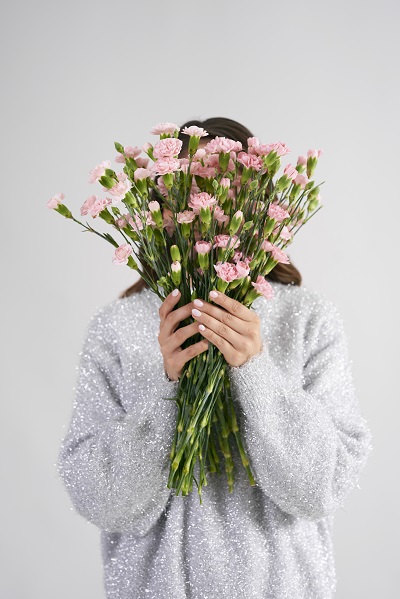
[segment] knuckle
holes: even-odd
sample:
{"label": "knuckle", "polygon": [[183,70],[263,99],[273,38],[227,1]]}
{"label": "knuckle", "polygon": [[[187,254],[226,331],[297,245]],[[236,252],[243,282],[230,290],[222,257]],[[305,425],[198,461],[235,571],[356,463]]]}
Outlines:
{"label": "knuckle", "polygon": [[195,356],[196,354],[196,349],[193,344],[192,347],[191,345],[187,350],[187,354],[189,357],[190,358]]}
{"label": "knuckle", "polygon": [[258,339],[259,335],[257,330],[253,329],[249,329],[248,334],[249,338],[254,341]]}
{"label": "knuckle", "polygon": [[185,339],[185,336],[184,331],[182,328],[179,328],[175,333],[176,338],[180,345]]}
{"label": "knuckle", "polygon": [[228,327],[223,324],[219,327],[219,331],[218,333],[223,336],[226,336],[224,335],[228,334]]}
{"label": "knuckle", "polygon": [[243,340],[242,347],[245,353],[248,353],[252,345],[252,344],[249,339],[246,338]]}
{"label": "knuckle", "polygon": [[236,301],[232,303],[231,308],[231,312],[236,313],[241,309],[241,305],[237,302]]}
{"label": "knuckle", "polygon": [[243,360],[241,355],[236,349],[235,351],[232,358],[231,364],[236,367],[241,365],[243,362]]}
{"label": "knuckle", "polygon": [[229,323],[232,321],[233,317],[229,312],[226,312],[222,314],[221,318],[221,322],[225,323]]}

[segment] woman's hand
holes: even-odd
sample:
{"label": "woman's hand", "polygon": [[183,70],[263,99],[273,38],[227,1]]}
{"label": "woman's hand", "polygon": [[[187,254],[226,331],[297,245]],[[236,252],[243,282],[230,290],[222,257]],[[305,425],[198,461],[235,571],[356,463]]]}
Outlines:
{"label": "woman's hand", "polygon": [[210,299],[222,307],[217,307],[205,301],[197,299],[193,301],[194,308],[190,314],[199,322],[198,328],[199,332],[219,349],[224,356],[228,364],[235,367],[243,364],[254,355],[260,352],[263,346],[260,331],[260,318],[256,313],[235,300],[218,291],[210,291]]}
{"label": "woman's hand", "polygon": [[172,380],[177,381],[181,374],[184,364],[194,357],[208,349],[208,340],[204,339],[184,349],[180,347],[183,342],[193,335],[199,332],[197,322],[192,323],[176,330],[180,322],[191,316],[191,311],[194,306],[193,302],[187,304],[173,311],[173,309],[180,299],[180,291],[174,296],[172,291],[165,299],[159,309],[160,323],[160,330],[158,336],[158,340],[164,360],[164,368],[168,376]]}

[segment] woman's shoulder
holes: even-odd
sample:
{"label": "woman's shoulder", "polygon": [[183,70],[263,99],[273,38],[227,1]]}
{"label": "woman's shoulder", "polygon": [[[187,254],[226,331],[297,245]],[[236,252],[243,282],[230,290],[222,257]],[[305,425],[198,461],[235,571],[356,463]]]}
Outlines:
{"label": "woman's shoulder", "polygon": [[147,288],[144,288],[139,291],[125,297],[117,297],[102,305],[95,308],[90,317],[88,326],[91,330],[100,328],[110,334],[124,330],[128,325],[133,326],[138,329],[147,322],[151,322],[153,318],[158,315],[157,295]]}
{"label": "woman's shoulder", "polygon": [[279,311],[283,311],[287,315],[292,315],[295,317],[303,316],[307,319],[319,319],[329,314],[340,318],[338,307],[335,301],[325,292],[310,285],[300,284],[302,285],[286,284],[274,281],[270,281],[274,292],[272,300],[265,300],[265,303],[272,302],[273,307]]}

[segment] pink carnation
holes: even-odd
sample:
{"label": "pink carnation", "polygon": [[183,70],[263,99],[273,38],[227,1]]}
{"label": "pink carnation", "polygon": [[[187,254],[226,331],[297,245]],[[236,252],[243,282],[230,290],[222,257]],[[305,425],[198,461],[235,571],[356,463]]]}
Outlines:
{"label": "pink carnation", "polygon": [[[287,225],[283,226],[281,231],[280,232],[280,238],[286,241],[290,240],[293,236],[290,232],[288,227],[286,226]],[[278,233],[279,229],[279,225],[274,228],[273,233],[275,235]]]}
{"label": "pink carnation", "polygon": [[239,263],[244,264],[248,267],[252,259],[253,255],[249,256],[243,256],[243,253],[240,251],[235,251],[234,255],[232,259],[237,265]]}
{"label": "pink carnation", "polygon": [[176,130],[180,131],[180,128],[174,123],[167,122],[163,122],[158,124],[151,129],[150,133],[156,135],[173,135]]}
{"label": "pink carnation", "polygon": [[120,265],[127,264],[128,260],[128,258],[132,253],[133,252],[132,247],[129,243],[125,243],[120,246],[115,250],[115,254],[112,260],[113,264]]}
{"label": "pink carnation", "polygon": [[216,169],[213,167],[208,166],[204,166],[199,162],[192,162],[190,169],[191,174],[199,176],[203,178],[214,178],[216,174]]}
{"label": "pink carnation", "polygon": [[149,163],[149,158],[147,157],[139,157],[134,160],[139,168],[147,168]]}
{"label": "pink carnation", "polygon": [[127,175],[123,172],[117,174],[118,182],[111,188],[106,191],[114,197],[112,203],[114,204],[120,201],[125,198],[126,193],[132,188],[132,184]]}
{"label": "pink carnation", "polygon": [[96,218],[101,211],[111,204],[111,199],[107,198],[103,198],[105,199],[97,199],[91,206],[89,211],[90,215],[94,218]]}
{"label": "pink carnation", "polygon": [[260,145],[259,143],[259,139],[256,137],[249,137],[247,140],[247,142],[248,148],[252,148],[252,147]]}
{"label": "pink carnation", "polygon": [[181,265],[179,261],[175,261],[171,263],[171,270],[174,272],[180,272],[181,270]]}
{"label": "pink carnation", "polygon": [[115,225],[119,228],[123,228],[127,227],[127,223],[128,224],[124,216],[122,216],[115,220]]}
{"label": "pink carnation", "polygon": [[297,166],[302,165],[302,166],[306,166],[307,162],[307,158],[305,156],[301,155],[300,157],[299,155],[297,162]]}
{"label": "pink carnation", "polygon": [[242,164],[247,168],[254,170],[258,172],[263,168],[263,163],[260,157],[253,154],[249,154],[245,152],[240,152],[237,157],[237,161]]}
{"label": "pink carnation", "polygon": [[153,173],[149,170],[145,168],[137,168],[134,172],[134,180],[136,181],[141,180],[152,177]]}
{"label": "pink carnation", "polygon": [[307,153],[307,157],[315,158],[319,158],[323,153],[323,151],[322,150],[310,149]]}
{"label": "pink carnation", "polygon": [[282,208],[282,207],[275,203],[271,203],[268,208],[267,212],[269,217],[273,219],[279,223],[290,216],[289,212]]}
{"label": "pink carnation", "polygon": [[171,157],[164,158],[160,158],[153,163],[152,170],[155,174],[163,175],[169,173],[173,173],[178,170],[180,170],[180,163],[178,159]]}
{"label": "pink carnation", "polygon": [[192,223],[196,216],[196,214],[194,211],[188,210],[184,210],[186,211],[180,212],[177,215],[177,219],[178,223],[182,224],[183,223]]}
{"label": "pink carnation", "polygon": [[131,147],[133,146],[128,146],[124,147],[124,152],[125,156],[135,159],[141,155],[142,149],[137,146]]}
{"label": "pink carnation", "polygon": [[289,164],[285,167],[284,172],[284,174],[293,181],[297,176],[298,174],[298,172],[293,165]]}
{"label": "pink carnation", "polygon": [[184,173],[186,174],[188,171],[189,163],[189,159],[185,158],[178,158],[180,165],[180,170]]}
{"label": "pink carnation", "polygon": [[286,253],[281,249],[275,246],[271,251],[272,257],[280,263],[289,264],[290,264],[289,258],[288,257]]}
{"label": "pink carnation", "polygon": [[151,211],[145,211],[144,213],[146,217],[146,226],[150,226],[154,227],[156,226],[156,222],[153,220]]}
{"label": "pink carnation", "polygon": [[202,254],[206,254],[210,252],[212,248],[212,244],[209,242],[200,240],[195,243],[194,249],[195,249],[197,253]]}
{"label": "pink carnation", "polygon": [[199,161],[203,159],[206,155],[206,152],[204,148],[198,148],[194,155],[193,156],[193,160],[196,161],[196,160]]}
{"label": "pink carnation", "polygon": [[273,296],[273,289],[269,282],[263,277],[259,275],[256,281],[251,283],[252,285],[260,295],[262,295],[267,299],[271,299]]}
{"label": "pink carnation", "polygon": [[309,181],[308,177],[304,174],[300,174],[300,172],[296,177],[295,181],[294,179],[295,184],[300,185],[300,186],[303,190]]}
{"label": "pink carnation", "polygon": [[289,264],[290,263],[288,257],[285,252],[267,240],[262,241],[261,249],[262,249],[267,252],[271,252],[272,257],[276,260],[281,263]]}
{"label": "pink carnation", "polygon": [[162,176],[160,176],[157,181],[157,185],[160,192],[164,197],[167,197],[168,195],[168,191],[167,187],[166,187]]}
{"label": "pink carnation", "polygon": [[150,201],[148,205],[150,212],[155,212],[160,211],[160,205],[158,201]]}
{"label": "pink carnation", "polygon": [[173,218],[170,216],[168,216],[163,218],[163,227],[167,232],[171,238],[176,228]]}
{"label": "pink carnation", "polygon": [[267,252],[269,251],[272,252],[272,251],[276,246],[270,242],[266,239],[262,242],[261,246],[261,250],[262,249]]}
{"label": "pink carnation", "polygon": [[215,204],[213,211],[213,218],[220,224],[224,224],[229,221],[229,216],[225,214],[223,210],[220,206],[216,205]]}
{"label": "pink carnation", "polygon": [[141,147],[141,148],[143,152],[145,152],[147,154],[149,150],[153,148],[153,145],[147,142]]}
{"label": "pink carnation", "polygon": [[283,156],[290,152],[290,149],[282,142],[278,142],[270,144],[263,144],[256,146],[252,147],[252,154],[253,152],[260,156],[266,156],[272,152],[275,152],[279,158],[280,157]]}
{"label": "pink carnation", "polygon": [[55,195],[47,202],[46,206],[51,209],[53,209],[57,207],[63,200],[65,196],[62,192],[60,193]]}
{"label": "pink carnation", "polygon": [[156,159],[160,158],[164,158],[173,157],[178,155],[182,147],[183,142],[179,139],[175,138],[166,138],[159,141],[154,147],[153,154]]}
{"label": "pink carnation", "polygon": [[120,154],[117,154],[116,158],[115,156],[115,162],[118,163],[126,164],[126,161],[124,155]]}
{"label": "pink carnation", "polygon": [[94,183],[98,181],[104,174],[106,169],[107,169],[111,168],[111,164],[110,161],[103,161],[101,164],[97,165],[94,169],[90,170],[89,174],[90,176],[88,182],[90,183]]}
{"label": "pink carnation", "polygon": [[97,199],[97,196],[89,196],[87,200],[82,204],[81,209],[81,216],[86,216],[90,211],[93,205]]}
{"label": "pink carnation", "polygon": [[228,262],[218,262],[214,266],[218,277],[226,282],[230,282],[238,278],[237,274],[237,270],[235,265]]}
{"label": "pink carnation", "polygon": [[225,234],[219,234],[214,237],[214,242],[215,242],[213,247],[226,248],[228,247],[228,243],[229,241],[229,246],[230,250],[232,248],[236,249],[240,244],[240,240],[239,240],[238,236],[234,235],[232,236]]}
{"label": "pink carnation", "polygon": [[[137,233],[142,230],[143,230],[143,223],[139,215],[136,215],[134,216],[135,220],[134,222],[132,218],[128,219],[128,221],[131,225],[134,231]],[[126,218],[129,215],[125,215]]]}
{"label": "pink carnation", "polygon": [[212,140],[205,145],[204,148],[208,153],[228,153],[232,151],[238,152],[242,150],[242,146],[241,142],[230,139],[225,137],[221,137],[217,136]]}
{"label": "pink carnation", "polygon": [[201,193],[191,194],[189,199],[188,206],[193,209],[196,215],[200,213],[201,208],[210,207],[217,203],[217,199],[213,196],[212,196],[206,192],[199,192]]}
{"label": "pink carnation", "polygon": [[248,263],[243,261],[237,261],[236,264],[237,278],[241,278],[246,276],[249,274],[250,270]]}
{"label": "pink carnation", "polygon": [[230,188],[230,179],[228,178],[221,178],[220,182],[220,186],[224,188]]}
{"label": "pink carnation", "polygon": [[185,127],[182,129],[182,133],[186,134],[191,136],[200,137],[208,136],[208,132],[204,129],[196,126],[191,126],[189,127]]}

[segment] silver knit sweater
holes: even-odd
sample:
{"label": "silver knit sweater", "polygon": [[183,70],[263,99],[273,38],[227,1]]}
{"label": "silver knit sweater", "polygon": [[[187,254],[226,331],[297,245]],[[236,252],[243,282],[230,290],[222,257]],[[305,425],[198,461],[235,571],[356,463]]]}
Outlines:
{"label": "silver knit sweater", "polygon": [[111,599],[329,599],[334,596],[336,581],[332,535],[333,515],[356,485],[372,447],[372,433],[361,413],[352,378],[350,355],[341,317],[335,304],[320,293],[307,288],[272,282],[275,294],[271,301],[259,296],[253,306],[261,318],[262,351],[240,367],[228,369],[241,432],[257,485],[251,487],[235,446],[233,456],[236,469],[234,493],[229,494],[225,474],[209,474],[201,506],[196,489],[186,497],[178,496],[166,487],[177,406],[165,398],[174,396],[178,383],[167,381],[158,342],[160,299],[147,289],[129,297],[114,300],[97,310],[89,322],[80,359],[71,422],[60,447],[57,468],[77,512],[100,529],[106,598]]}

